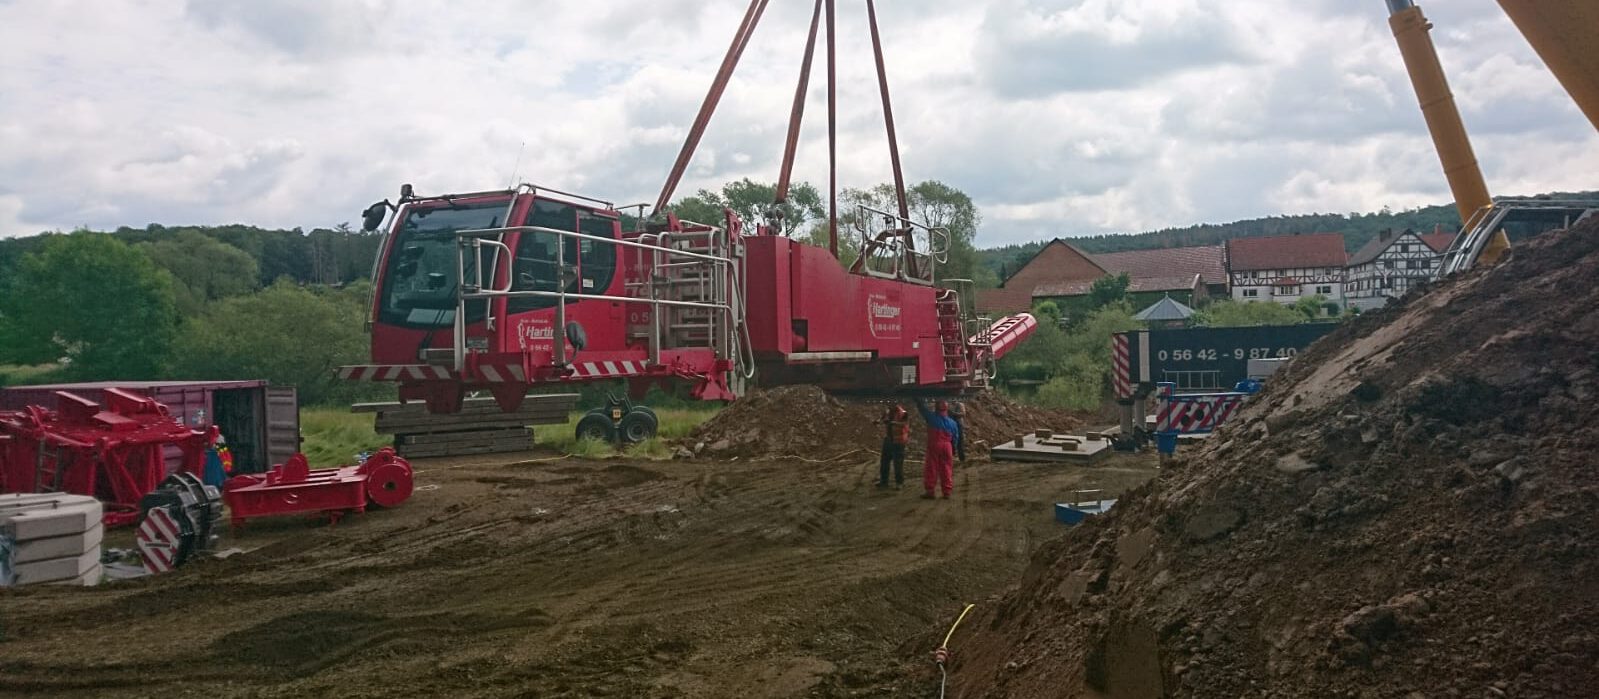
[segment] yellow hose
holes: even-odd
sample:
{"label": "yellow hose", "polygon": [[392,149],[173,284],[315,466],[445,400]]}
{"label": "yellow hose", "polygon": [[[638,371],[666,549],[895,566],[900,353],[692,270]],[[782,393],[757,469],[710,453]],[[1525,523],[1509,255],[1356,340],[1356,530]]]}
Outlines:
{"label": "yellow hose", "polygon": [[950,629],[943,642],[940,647],[946,648],[956,629],[965,617],[976,604],[967,604],[965,608]]}

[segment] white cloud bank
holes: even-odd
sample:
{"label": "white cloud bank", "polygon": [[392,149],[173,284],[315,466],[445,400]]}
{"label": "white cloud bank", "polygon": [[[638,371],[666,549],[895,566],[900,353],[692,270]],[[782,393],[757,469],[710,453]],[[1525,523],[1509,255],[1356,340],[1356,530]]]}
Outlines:
{"label": "white cloud bank", "polygon": [[[522,148],[521,177],[626,203],[653,199],[744,6],[739,0],[620,0],[594,3],[389,0],[0,0],[0,236],[85,226],[242,222],[273,227],[316,227],[356,219],[360,208],[410,182],[430,192],[505,185]],[[1270,214],[1407,207],[1449,199],[1378,1],[1086,0],[1061,2],[881,0],[879,6],[907,178],[943,180],[972,194],[985,213],[979,244],[992,245],[1048,236],[1112,232]],[[1599,159],[1597,135],[1490,0],[1429,3],[1435,36],[1493,191],[1518,194],[1599,187],[1583,163]],[[810,7],[773,1],[679,193],[741,177],[773,180]],[[841,182],[861,187],[890,179],[861,4],[839,3]],[[826,180],[820,61],[797,175],[821,184]]]}

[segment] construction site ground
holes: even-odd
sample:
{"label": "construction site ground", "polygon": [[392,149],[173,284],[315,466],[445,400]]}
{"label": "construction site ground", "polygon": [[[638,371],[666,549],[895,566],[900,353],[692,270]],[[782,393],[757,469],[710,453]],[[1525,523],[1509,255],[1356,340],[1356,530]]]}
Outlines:
{"label": "construction site ground", "polygon": [[911,464],[904,490],[877,490],[875,456],[867,452],[840,461],[760,460],[587,461],[537,455],[464,457],[416,461],[418,492],[401,507],[346,519],[334,527],[301,518],[255,521],[221,543],[246,550],[225,560],[204,560],[167,575],[82,589],[42,587],[0,592],[0,696],[78,695],[245,696],[833,697],[937,695],[937,673],[929,661],[937,634],[962,608],[1015,582],[1035,548],[1068,530],[1053,520],[1051,505],[1089,488],[1116,494],[1149,480],[1155,472],[1152,457],[1119,455],[1090,466],[974,462],[957,466],[953,500],[920,500],[920,464]]}

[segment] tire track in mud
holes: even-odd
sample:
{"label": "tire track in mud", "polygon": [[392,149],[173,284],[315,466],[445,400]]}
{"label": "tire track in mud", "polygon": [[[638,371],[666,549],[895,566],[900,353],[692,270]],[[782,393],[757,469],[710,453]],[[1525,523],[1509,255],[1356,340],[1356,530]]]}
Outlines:
{"label": "tire track in mud", "polygon": [[[423,660],[442,677],[457,677],[486,694],[580,696],[597,683],[631,689],[622,695],[663,695],[655,681],[683,671],[713,689],[760,658],[792,657],[847,664],[857,648],[875,663],[891,657],[900,637],[925,621],[926,609],[999,578],[1031,551],[1033,531],[1048,531],[1050,518],[1044,498],[1081,480],[1058,469],[978,463],[959,466],[953,500],[920,501],[920,468],[912,464],[908,489],[878,491],[876,458],[840,463],[778,462],[554,463],[494,466],[486,462],[423,467],[441,487],[397,510],[371,513],[359,526],[276,530],[257,535],[268,542],[254,554],[193,572],[194,576],[151,581],[148,604],[170,600],[171,607],[145,616],[124,615],[128,633],[154,632],[179,620],[203,626],[195,640],[202,649],[264,622],[274,630],[327,613],[346,620],[325,641],[332,661],[304,664],[305,676],[286,681],[234,657],[217,655],[207,676],[165,677],[151,669],[193,660],[194,647],[154,653],[123,650],[85,626],[86,603],[63,603],[57,646],[93,648],[100,658],[91,680],[127,693],[220,686],[287,696],[323,693],[350,681],[402,688],[375,678],[412,674]],[[73,677],[70,659],[29,654],[0,665],[21,673],[16,681],[49,687]],[[297,592],[216,604],[227,586],[247,581],[259,589]],[[21,624],[48,624],[50,604],[30,604]],[[569,478],[535,486],[534,470]],[[125,593],[88,598],[110,605]],[[412,624],[436,631],[413,634]]]}

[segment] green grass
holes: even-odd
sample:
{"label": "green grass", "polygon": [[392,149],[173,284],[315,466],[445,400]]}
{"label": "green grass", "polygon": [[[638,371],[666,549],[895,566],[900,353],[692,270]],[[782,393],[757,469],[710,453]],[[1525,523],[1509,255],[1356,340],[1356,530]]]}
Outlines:
{"label": "green grass", "polygon": [[348,408],[328,407],[303,408],[300,412],[301,431],[303,438],[302,450],[312,467],[327,467],[352,464],[357,453],[371,451],[390,444],[390,437],[373,432],[375,413],[351,413]]}
{"label": "green grass", "polygon": [[[670,458],[671,450],[667,443],[686,437],[698,426],[716,414],[718,409],[692,408],[656,408],[659,424],[656,438],[628,448],[625,454],[637,458],[661,459]],[[580,458],[606,458],[618,454],[613,446],[601,442],[577,440],[575,436],[576,424],[587,411],[573,411],[564,424],[541,425],[534,428],[535,443]]]}
{"label": "green grass", "polygon": [[[313,467],[327,467],[352,464],[355,454],[389,445],[389,437],[373,432],[375,413],[352,413],[344,407],[305,407],[300,412],[303,451]],[[648,459],[670,459],[672,451],[669,442],[686,437],[693,429],[716,413],[714,409],[667,408],[657,410],[659,425],[657,437],[624,449],[623,454],[631,458]],[[535,444],[578,458],[603,459],[620,455],[614,445],[599,441],[575,439],[575,426],[585,411],[575,411],[561,424],[535,426]]]}
{"label": "green grass", "polygon": [[0,386],[21,385],[41,383],[49,383],[55,373],[61,368],[54,364],[30,365],[10,365],[0,364]]}

